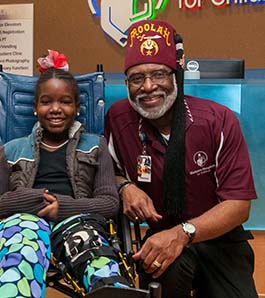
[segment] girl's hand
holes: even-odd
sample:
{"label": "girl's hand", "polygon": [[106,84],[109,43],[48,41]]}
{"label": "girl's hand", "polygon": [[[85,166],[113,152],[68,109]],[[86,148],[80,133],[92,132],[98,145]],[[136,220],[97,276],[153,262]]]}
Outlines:
{"label": "girl's hand", "polygon": [[58,202],[55,196],[52,194],[47,190],[46,189],[43,195],[46,206],[36,214],[40,217],[43,217],[48,219],[49,220],[55,221],[56,220],[59,206]]}

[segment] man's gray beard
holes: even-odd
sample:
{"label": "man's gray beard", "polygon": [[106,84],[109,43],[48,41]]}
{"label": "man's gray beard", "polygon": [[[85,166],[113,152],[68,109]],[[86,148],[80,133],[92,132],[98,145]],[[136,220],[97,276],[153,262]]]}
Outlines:
{"label": "man's gray beard", "polygon": [[149,119],[157,119],[163,116],[173,105],[176,99],[177,95],[177,86],[175,76],[173,78],[173,83],[174,87],[173,91],[169,94],[167,96],[166,92],[162,91],[157,91],[151,92],[151,96],[162,96],[164,97],[164,103],[161,108],[160,106],[155,108],[157,109],[157,110],[150,112],[145,111],[140,105],[140,100],[142,97],[146,97],[150,96],[146,94],[137,95],[135,98],[135,101],[132,101],[129,93],[128,86],[127,89],[128,95],[128,99],[131,105],[135,111],[139,113],[142,117]]}

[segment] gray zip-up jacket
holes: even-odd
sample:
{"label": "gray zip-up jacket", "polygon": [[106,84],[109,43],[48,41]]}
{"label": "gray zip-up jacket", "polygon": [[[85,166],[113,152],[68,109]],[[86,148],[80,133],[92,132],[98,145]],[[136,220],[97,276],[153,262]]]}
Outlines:
{"label": "gray zip-up jacket", "polygon": [[[117,215],[119,207],[119,201],[116,187],[112,161],[109,155],[105,139],[96,135],[86,133],[80,122],[75,122],[69,132],[69,142],[67,146],[66,157],[67,170],[73,191],[74,196],[55,194],[57,198],[59,205],[57,220],[60,221],[72,215],[83,213],[98,213],[108,218],[113,218]],[[40,126],[37,122],[30,135],[26,137],[21,138],[10,141],[0,148],[0,218],[6,217],[19,212],[37,214],[45,205],[43,198],[44,189],[32,189],[38,168],[39,160]]]}

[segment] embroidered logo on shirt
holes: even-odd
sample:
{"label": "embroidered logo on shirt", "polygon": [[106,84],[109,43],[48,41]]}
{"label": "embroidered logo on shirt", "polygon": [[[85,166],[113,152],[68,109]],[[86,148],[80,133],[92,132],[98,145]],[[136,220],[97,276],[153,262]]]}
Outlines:
{"label": "embroidered logo on shirt", "polygon": [[209,165],[207,165],[208,157],[208,155],[203,151],[197,151],[193,156],[193,161],[196,165],[200,167],[200,168],[189,172],[191,176],[192,175],[197,175],[197,176],[205,174],[210,172],[215,168],[215,164]]}
{"label": "embroidered logo on shirt", "polygon": [[195,163],[196,164],[200,167],[203,167],[206,163],[208,159],[208,157],[206,153],[202,151],[200,151],[196,152],[193,156],[193,160]]}

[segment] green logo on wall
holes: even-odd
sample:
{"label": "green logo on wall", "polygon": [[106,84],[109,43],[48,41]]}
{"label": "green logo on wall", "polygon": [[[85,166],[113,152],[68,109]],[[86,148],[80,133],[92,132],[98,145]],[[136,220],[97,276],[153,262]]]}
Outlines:
{"label": "green logo on wall", "polygon": [[100,0],[100,9],[95,0],[87,0],[92,14],[96,16],[100,16],[101,26],[104,32],[107,34],[120,45],[123,47],[126,45],[127,39],[127,31],[131,24],[137,21],[142,20],[146,20],[155,19],[158,13],[164,10],[168,0],[149,0],[145,1],[131,0]]}

